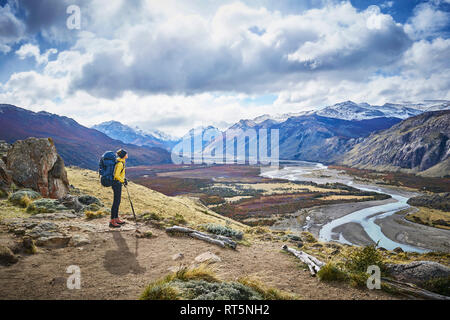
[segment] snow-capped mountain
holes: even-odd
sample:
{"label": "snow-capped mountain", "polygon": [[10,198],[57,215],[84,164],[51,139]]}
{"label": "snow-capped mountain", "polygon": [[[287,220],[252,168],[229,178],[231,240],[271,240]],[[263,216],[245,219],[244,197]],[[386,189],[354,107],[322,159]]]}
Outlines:
{"label": "snow-capped mountain", "polygon": [[137,126],[135,126],[134,129],[136,132],[137,133],[143,135],[150,135],[162,141],[178,141],[181,139],[179,138],[166,133],[159,130],[146,130],[142,129]]}
{"label": "snow-capped mountain", "polygon": [[387,103],[381,106],[377,106],[366,103],[360,103],[358,104],[351,101],[344,102],[329,106],[314,112],[316,114],[320,116],[345,120],[360,120],[387,117],[392,117],[402,119],[417,115],[424,111],[398,104]]}
{"label": "snow-capped mountain", "polygon": [[158,147],[170,150],[172,147],[178,140],[172,140],[169,136],[164,133],[159,131],[151,132],[147,132],[138,128],[133,128],[127,125],[125,125],[117,121],[108,121],[93,126],[92,128],[97,130],[107,135],[112,138],[128,143],[134,144],[140,146]]}
{"label": "snow-capped mountain", "polygon": [[302,112],[292,113],[279,114],[272,116],[268,114],[266,114],[257,117],[251,120],[257,124],[263,123],[265,121],[269,120],[274,122],[277,123],[283,122],[292,117],[300,116],[307,113],[307,111]]}
{"label": "snow-capped mountain", "polygon": [[396,118],[404,120],[410,117],[418,115],[424,112],[444,110],[450,109],[450,101],[446,100],[424,100],[426,101],[415,103],[408,102],[398,103],[386,103],[383,105],[371,105],[367,103],[356,103],[352,101],[347,101],[324,107],[318,110],[305,111],[296,113],[291,113],[272,115],[265,114],[257,117],[251,120],[241,120],[239,123],[247,125],[249,127],[268,121],[272,123],[281,123],[292,117],[316,115],[324,117],[346,120],[364,120],[378,118]]}

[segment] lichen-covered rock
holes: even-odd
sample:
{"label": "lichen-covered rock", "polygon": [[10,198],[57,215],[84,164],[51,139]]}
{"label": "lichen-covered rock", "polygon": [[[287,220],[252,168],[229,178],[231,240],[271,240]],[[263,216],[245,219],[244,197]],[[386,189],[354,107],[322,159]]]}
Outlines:
{"label": "lichen-covered rock", "polygon": [[59,198],[59,202],[67,208],[70,209],[74,210],[77,212],[81,211],[83,208],[83,206],[78,199],[78,197],[71,195],[67,195],[60,199]]}
{"label": "lichen-covered rock", "polygon": [[30,230],[27,231],[27,235],[28,235],[35,239],[41,237],[47,237],[57,235],[58,227],[55,223],[49,222],[43,222],[38,224]]}
{"label": "lichen-covered rock", "polygon": [[29,189],[23,189],[18,191],[17,191],[10,195],[9,200],[11,203],[25,207],[30,203],[27,202],[31,202],[33,200],[38,199],[42,196],[37,192],[36,191]]}
{"label": "lichen-covered rock", "polygon": [[45,247],[56,248],[66,247],[68,244],[71,238],[72,237],[60,234],[53,234],[55,235],[44,236],[37,239],[36,240],[36,245]]}
{"label": "lichen-covered rock", "polygon": [[11,171],[12,180],[17,185],[21,187],[27,187],[39,192],[43,197],[60,198],[66,195],[69,190],[69,184],[63,160],[57,153],[56,148],[51,139],[39,138],[27,138],[29,139],[16,141],[9,150],[7,154],[7,169]]}
{"label": "lichen-covered rock", "polygon": [[388,273],[398,280],[402,281],[416,284],[420,285],[430,280],[441,278],[445,278],[450,277],[450,268],[447,267],[439,263],[430,261],[417,261],[407,264],[387,264]]}
{"label": "lichen-covered rock", "polygon": [[54,213],[54,212],[67,210],[67,208],[57,200],[53,199],[45,198],[41,198],[43,199],[39,199],[32,202],[27,209],[28,212],[33,213]]}
{"label": "lichen-covered rock", "polygon": [[74,247],[78,247],[89,244],[91,243],[90,238],[86,236],[81,234],[73,234],[69,242],[69,245]]}
{"label": "lichen-covered rock", "polygon": [[80,195],[82,196],[78,196],[78,201],[82,204],[88,206],[92,204],[94,204],[100,207],[103,207],[103,205],[101,201],[97,198],[93,196],[89,195]]}

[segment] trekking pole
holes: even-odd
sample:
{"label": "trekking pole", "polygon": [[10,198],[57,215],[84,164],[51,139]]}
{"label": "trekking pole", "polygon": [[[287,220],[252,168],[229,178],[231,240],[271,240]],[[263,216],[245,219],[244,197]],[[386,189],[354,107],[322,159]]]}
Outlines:
{"label": "trekking pole", "polygon": [[130,195],[126,184],[125,187],[125,188],[127,191],[128,198],[132,209],[132,211],[134,218],[136,226],[136,232],[138,227],[138,226],[136,217],[132,201],[131,200]]}

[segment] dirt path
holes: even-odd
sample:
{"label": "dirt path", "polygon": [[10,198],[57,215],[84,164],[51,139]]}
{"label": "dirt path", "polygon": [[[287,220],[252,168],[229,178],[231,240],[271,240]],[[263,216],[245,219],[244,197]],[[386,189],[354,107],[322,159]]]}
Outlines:
{"label": "dirt path", "polygon": [[[193,263],[195,257],[203,252],[210,251],[218,255],[222,261],[212,265],[219,277],[225,280],[233,280],[246,275],[256,276],[268,285],[290,292],[294,292],[305,299],[393,299],[385,292],[354,289],[345,284],[331,284],[323,283],[310,276],[308,271],[301,269],[294,257],[280,251],[282,242],[257,242],[250,246],[238,246],[238,250],[225,249],[197,240],[185,237],[170,237],[163,230],[150,229],[156,237],[148,239],[137,239],[132,231],[113,231],[88,233],[91,243],[81,247],[69,247],[57,249],[42,249],[37,255],[22,255],[16,264],[8,267],[0,266],[0,299],[137,299],[147,284],[168,274],[170,267]],[[78,265],[81,270],[81,290],[69,290],[66,286],[67,277],[66,268],[71,265]],[[172,261],[172,255],[183,252],[184,260]],[[0,241],[12,236],[3,230],[0,234]],[[95,223],[107,224],[104,219]]]}

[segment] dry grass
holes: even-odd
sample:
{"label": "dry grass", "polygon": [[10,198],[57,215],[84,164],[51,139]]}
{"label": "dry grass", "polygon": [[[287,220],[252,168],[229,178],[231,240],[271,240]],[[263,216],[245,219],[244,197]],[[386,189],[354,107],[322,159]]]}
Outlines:
{"label": "dry grass", "polygon": [[5,199],[1,199],[3,200],[0,200],[0,222],[2,219],[21,218],[26,218],[30,216],[26,211],[26,209],[24,208],[13,205],[12,203]]}
{"label": "dry grass", "polygon": [[347,192],[346,190],[334,189],[333,190],[324,188],[317,187],[309,185],[304,185],[292,183],[281,183],[278,182],[274,183],[268,183],[246,184],[235,184],[240,186],[245,189],[264,190],[264,195],[281,194],[299,192],[321,192],[326,193],[331,191],[336,192]]}
{"label": "dry grass", "polygon": [[440,210],[423,207],[418,207],[419,209],[418,211],[407,215],[405,218],[413,222],[431,226],[434,227],[450,230],[450,212],[445,212]]}
{"label": "dry grass", "polygon": [[91,211],[87,210],[86,212],[85,210],[85,215],[86,219],[92,219],[101,218],[109,214],[108,213],[108,212],[100,210],[101,211]]}
{"label": "dry grass", "polygon": [[329,195],[331,196],[326,196],[319,199],[324,200],[359,200],[371,198],[374,198],[370,196],[365,196],[347,195]]}
{"label": "dry grass", "polygon": [[[128,187],[137,216],[146,212],[152,212],[164,218],[171,219],[176,219],[180,214],[192,226],[210,223],[225,224],[226,221],[236,229],[244,231],[248,227],[240,223],[220,215],[210,210],[195,199],[181,196],[175,197],[169,197],[143,186],[130,182]],[[98,198],[108,207],[112,205],[112,192],[111,188],[101,187],[97,172],[78,168],[68,167],[66,169],[70,183],[83,192],[94,196]],[[130,205],[127,196],[126,190],[124,188],[123,193],[122,201],[120,209],[130,215],[132,214]]]}

